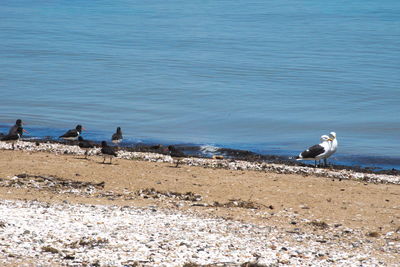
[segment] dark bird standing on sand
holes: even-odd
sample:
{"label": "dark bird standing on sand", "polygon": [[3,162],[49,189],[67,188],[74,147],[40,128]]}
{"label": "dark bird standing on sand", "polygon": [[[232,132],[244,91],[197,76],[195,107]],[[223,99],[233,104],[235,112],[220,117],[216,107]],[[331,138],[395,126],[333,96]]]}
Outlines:
{"label": "dark bird standing on sand", "polygon": [[78,138],[79,144],[78,142],[78,146],[84,150],[85,150],[85,159],[87,159],[88,155],[88,153],[90,149],[95,147],[94,143],[88,140],[84,140],[82,136],[79,136]]}
{"label": "dark bird standing on sand", "polygon": [[17,127],[17,128],[15,133],[6,135],[1,138],[1,141],[8,141],[12,143],[12,147],[13,151],[15,149],[14,144],[16,142],[22,137],[23,133],[23,128],[21,126]]}
{"label": "dark bird standing on sand", "polygon": [[176,166],[174,167],[178,168],[180,163],[180,159],[186,155],[181,151],[179,150],[174,146],[169,144],[167,152],[173,159],[176,163]]}
{"label": "dark bird standing on sand", "polygon": [[117,144],[121,142],[123,138],[121,128],[119,127],[118,126],[116,132],[112,135],[112,139],[111,137],[113,143]]}
{"label": "dark bird standing on sand", "polygon": [[87,130],[80,125],[77,125],[75,129],[68,130],[66,133],[59,137],[65,140],[71,140],[69,141],[77,140],[82,131],[82,129],[85,130]]}
{"label": "dark bird standing on sand", "polygon": [[103,155],[103,163],[105,163],[105,161],[106,157],[110,158],[110,165],[112,161],[112,158],[117,156],[117,155],[113,148],[109,146],[108,146],[106,141],[102,141],[101,145],[102,147],[101,152]]}

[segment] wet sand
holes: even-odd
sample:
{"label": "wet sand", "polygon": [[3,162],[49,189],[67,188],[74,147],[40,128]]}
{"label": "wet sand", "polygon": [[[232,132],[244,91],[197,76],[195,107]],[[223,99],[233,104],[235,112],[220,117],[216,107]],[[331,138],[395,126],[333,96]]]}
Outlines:
{"label": "wet sand", "polygon": [[[371,254],[386,265],[396,265],[400,260],[400,186],[391,184],[377,184],[348,180],[342,180],[292,174],[280,174],[262,171],[240,171],[179,165],[176,169],[175,164],[158,162],[149,162],[137,160],[114,159],[113,164],[102,164],[102,157],[93,156],[86,160],[80,155],[56,155],[44,152],[35,152],[0,150],[0,177],[4,180],[0,190],[0,198],[4,200],[35,200],[48,203],[60,203],[110,205],[141,207],[153,206],[164,209],[174,210],[181,212],[192,212],[204,216],[274,227],[283,233],[297,232],[299,228],[304,233],[317,234],[322,238],[321,243],[336,242],[332,237],[336,235],[337,241],[352,244],[361,240],[361,244],[352,246],[355,253],[365,245]],[[98,195],[63,193],[27,185],[7,186],[4,181],[21,174],[32,176],[55,177],[67,180],[97,184],[104,182],[104,187]],[[187,201],[171,196],[170,192],[185,194],[190,192],[201,199]],[[138,193],[149,189],[164,194],[164,196]],[[344,235],[346,229],[352,229],[353,235]],[[284,238],[295,243],[290,235]]]}

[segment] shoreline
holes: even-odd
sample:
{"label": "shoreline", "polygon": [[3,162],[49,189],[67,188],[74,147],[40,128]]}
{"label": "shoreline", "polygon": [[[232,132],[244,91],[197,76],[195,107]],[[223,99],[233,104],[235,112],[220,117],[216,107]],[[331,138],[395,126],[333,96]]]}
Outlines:
{"label": "shoreline", "polygon": [[[180,151],[169,152],[166,147],[158,145],[156,146],[143,146],[131,148],[123,147],[117,150],[118,158],[128,159],[132,160],[139,159],[148,161],[165,162],[184,164],[191,166],[197,166],[235,170],[251,170],[289,174],[312,175],[334,179],[347,179],[373,183],[385,183],[400,184],[400,171],[394,170],[377,173],[368,169],[358,168],[354,168],[347,166],[332,166],[329,168],[316,168],[309,165],[291,163],[275,156],[263,158],[257,155],[247,151],[242,152],[247,155],[246,160],[238,160],[230,158],[224,159],[197,157],[191,157],[186,155]],[[19,141],[15,146],[16,150],[36,151],[49,152],[57,154],[68,154],[83,155],[87,152],[76,145],[66,145],[66,143],[35,140],[36,141]],[[100,146],[87,150],[88,155],[101,155]],[[0,149],[12,150],[12,144],[0,141]]]}
{"label": "shoreline", "polygon": [[[271,163],[308,167],[313,166],[313,161],[297,161],[294,159],[306,146],[297,151],[289,150],[282,150],[262,151],[261,153],[256,145],[243,148],[233,146],[219,145],[213,145],[190,143],[182,143],[178,141],[164,141],[155,139],[151,139],[144,142],[136,139],[128,139],[121,143],[121,147],[133,151],[138,151],[143,149],[147,152],[154,152],[158,153],[161,152],[151,148],[156,146],[160,146],[168,147],[168,145],[172,145],[178,148],[189,157],[196,157],[207,158],[213,155],[220,155],[230,159],[236,159],[248,161],[265,161]],[[348,169],[359,172],[383,174],[391,174],[400,175],[400,157],[388,156],[375,156],[359,154],[340,154],[338,159],[335,154],[330,158],[331,167],[339,170],[344,169]],[[22,140],[28,142],[46,142],[64,144],[66,142],[54,137],[63,132],[63,130],[57,131],[53,129],[44,128],[39,130],[45,129],[55,136],[40,135],[36,136],[24,136]],[[84,139],[99,145],[104,138],[99,138],[106,133],[102,133],[98,135],[89,135],[89,139]],[[3,131],[7,132],[5,127]]]}
{"label": "shoreline", "polygon": [[[20,142],[20,150],[9,150],[0,142],[0,208],[4,210],[1,220],[0,234],[9,245],[0,247],[3,252],[0,261],[15,267],[30,261],[37,265],[44,264],[49,257],[54,259],[53,266],[62,265],[79,266],[83,264],[118,265],[128,262],[132,266],[163,266],[162,260],[176,261],[179,267],[192,263],[196,266],[240,266],[245,263],[256,262],[262,267],[270,265],[355,266],[395,266],[400,260],[400,185],[387,183],[370,183],[360,180],[332,179],[322,178],[312,173],[285,173],[280,169],[250,170],[251,162],[188,158],[187,165],[183,162],[176,167],[175,157],[145,152],[121,152],[112,164],[102,164],[102,157],[97,154],[98,148],[92,150],[87,161],[82,157],[85,152],[76,146]],[[183,236],[178,237],[173,233],[176,225]],[[47,225],[49,231],[41,232],[41,225]],[[144,216],[130,219],[135,213]],[[162,216],[167,224],[163,224],[163,220],[153,220]],[[192,166],[194,162],[205,163],[199,166]],[[65,230],[59,232],[60,225],[65,225]],[[225,161],[231,168],[222,166]],[[212,221],[223,228],[213,226]]]}

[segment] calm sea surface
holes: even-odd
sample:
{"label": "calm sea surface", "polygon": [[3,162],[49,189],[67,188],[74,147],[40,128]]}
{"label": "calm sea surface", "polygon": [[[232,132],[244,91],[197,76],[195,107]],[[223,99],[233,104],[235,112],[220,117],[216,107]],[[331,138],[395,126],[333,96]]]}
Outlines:
{"label": "calm sea surface", "polygon": [[200,1],[70,0],[1,0],[0,5],[0,131],[4,132],[18,118],[23,119],[32,136],[57,136],[79,123],[89,130],[83,134],[86,138],[99,140],[109,138],[117,126],[121,126],[126,140],[130,142],[186,143],[246,149],[265,154],[296,155],[305,148],[319,142],[319,137],[331,131],[338,132],[339,150],[332,158],[338,162],[400,168],[400,0],[310,1],[283,0],[277,1]]}

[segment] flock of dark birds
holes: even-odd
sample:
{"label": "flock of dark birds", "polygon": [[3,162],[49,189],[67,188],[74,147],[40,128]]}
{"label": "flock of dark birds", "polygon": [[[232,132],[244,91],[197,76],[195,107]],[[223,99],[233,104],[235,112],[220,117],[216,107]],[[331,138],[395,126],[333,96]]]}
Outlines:
{"label": "flock of dark birds", "polygon": [[[78,140],[78,146],[85,150],[85,159],[88,155],[88,150],[95,147],[94,143],[88,140],[86,140],[81,136],[82,130],[86,129],[80,125],[78,125],[73,129],[69,130],[58,138],[65,140],[70,142]],[[17,119],[15,124],[10,128],[9,133],[5,135],[0,133],[0,141],[6,141],[11,142],[14,150],[14,143],[20,139],[24,133],[30,134],[23,128],[23,124],[21,119]],[[117,156],[114,147],[109,146],[106,141],[101,141],[101,152],[103,156],[103,163],[105,163],[106,158],[110,158],[110,165],[112,161],[112,158]],[[111,140],[113,143],[117,144],[121,142],[123,138],[121,128],[118,126],[116,132],[112,135]]]}
{"label": "flock of dark birds", "polygon": [[[310,147],[299,154],[296,158],[298,160],[315,160],[315,166],[317,166],[317,161],[324,160],[325,166],[327,166],[327,159],[336,152],[338,145],[335,132],[332,132],[327,135],[321,135],[321,143]],[[95,147],[94,143],[88,140],[83,139],[81,135],[82,130],[87,130],[80,125],[78,125],[73,129],[69,130],[64,134],[58,137],[64,140],[71,142],[78,140],[78,146],[87,151],[85,155],[87,159],[89,149]],[[5,135],[0,133],[0,141],[11,141],[14,150],[14,142],[19,140],[22,137],[23,133],[30,133],[23,128],[23,124],[21,119],[17,119],[15,124],[10,128],[9,133]],[[113,157],[117,156],[114,147],[108,146],[107,141],[101,141],[101,152],[103,156],[103,163],[105,163],[106,158],[109,158],[111,163]],[[115,145],[121,142],[123,138],[121,128],[118,126],[116,132],[112,135],[111,140]],[[169,146],[168,148],[171,153],[174,149],[173,146]]]}

